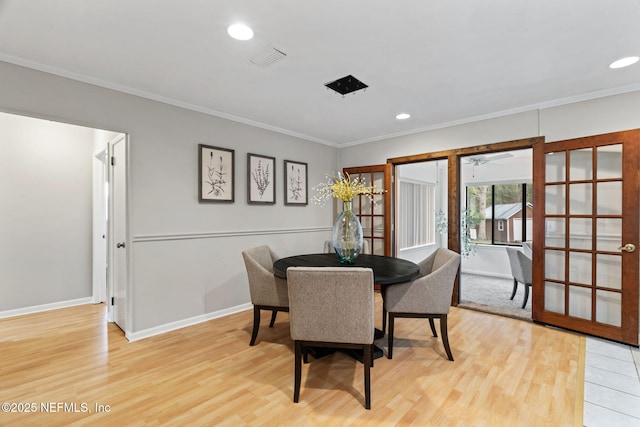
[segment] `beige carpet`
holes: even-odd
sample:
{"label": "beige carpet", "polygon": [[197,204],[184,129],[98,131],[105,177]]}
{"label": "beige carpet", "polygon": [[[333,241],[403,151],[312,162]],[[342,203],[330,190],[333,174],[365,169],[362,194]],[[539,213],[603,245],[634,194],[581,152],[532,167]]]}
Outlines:
{"label": "beige carpet", "polygon": [[513,289],[513,281],[509,279],[498,278],[464,273],[460,277],[460,300],[459,307],[466,308],[513,318],[531,321],[531,303],[532,295],[530,291],[528,302],[524,309],[521,308],[524,296],[524,286],[519,283],[517,292],[513,300],[509,299]]}

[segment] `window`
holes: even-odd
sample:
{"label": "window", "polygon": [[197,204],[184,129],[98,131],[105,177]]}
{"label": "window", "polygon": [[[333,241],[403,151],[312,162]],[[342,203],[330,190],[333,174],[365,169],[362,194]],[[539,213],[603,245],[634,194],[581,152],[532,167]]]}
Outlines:
{"label": "window", "polygon": [[400,181],[398,200],[399,206],[398,230],[399,248],[402,249],[434,243],[435,231],[435,187],[430,184],[412,182],[404,181]]}
{"label": "window", "polygon": [[532,199],[532,184],[520,183],[522,184],[493,184],[477,186],[467,186],[466,195],[468,213],[469,235],[473,243],[499,245],[519,245],[524,241],[531,239],[532,235],[533,208]]}

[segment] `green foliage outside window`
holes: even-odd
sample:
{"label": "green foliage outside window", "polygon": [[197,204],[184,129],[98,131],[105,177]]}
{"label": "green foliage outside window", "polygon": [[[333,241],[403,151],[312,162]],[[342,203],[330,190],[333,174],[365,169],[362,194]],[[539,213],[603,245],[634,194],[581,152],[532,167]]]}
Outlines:
{"label": "green foliage outside window", "polygon": [[[463,210],[461,218],[461,246],[460,253],[462,257],[467,258],[476,253],[476,245],[470,241],[469,229],[475,226],[477,219],[467,210]],[[441,233],[446,234],[448,229],[448,220],[443,210],[439,210],[436,214],[436,231]]]}

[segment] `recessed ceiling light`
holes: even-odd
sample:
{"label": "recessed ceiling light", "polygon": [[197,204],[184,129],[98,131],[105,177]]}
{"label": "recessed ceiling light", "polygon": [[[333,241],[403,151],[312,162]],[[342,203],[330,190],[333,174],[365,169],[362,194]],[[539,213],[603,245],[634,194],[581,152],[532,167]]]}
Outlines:
{"label": "recessed ceiling light", "polygon": [[622,58],[616,61],[615,61],[609,65],[609,68],[614,69],[616,69],[626,67],[634,64],[640,60],[639,56],[632,56],[628,57]]}
{"label": "recessed ceiling light", "polygon": [[411,116],[410,114],[406,113],[400,113],[395,116],[396,119],[401,120],[405,120],[410,118]]}
{"label": "recessed ceiling light", "polygon": [[246,25],[241,23],[237,23],[232,25],[228,27],[227,31],[229,35],[235,39],[240,40],[249,40],[253,37],[254,33],[252,29]]}

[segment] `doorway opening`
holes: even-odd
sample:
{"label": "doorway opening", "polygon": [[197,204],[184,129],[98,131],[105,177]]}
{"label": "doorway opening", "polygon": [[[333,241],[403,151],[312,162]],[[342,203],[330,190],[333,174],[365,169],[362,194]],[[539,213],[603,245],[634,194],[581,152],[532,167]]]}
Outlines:
{"label": "doorway opening", "polygon": [[418,263],[430,255],[439,247],[447,247],[447,229],[446,220],[447,200],[447,160],[437,159],[399,165],[395,169],[395,238],[394,245],[398,257]]}
{"label": "doorway opening", "polygon": [[[491,156],[506,158],[516,157],[515,153],[508,156],[504,155],[515,151],[528,149],[544,143],[544,137],[533,137],[524,139],[501,142],[485,145],[400,157],[387,159],[387,163],[393,165],[393,174],[395,180],[399,168],[408,165],[439,160],[438,167],[442,166],[445,171],[440,173],[441,178],[446,176],[446,186],[441,187],[444,194],[437,222],[444,235],[439,241],[439,245],[461,254],[468,249],[464,243],[462,230],[467,228],[465,224],[467,218],[463,214],[463,206],[466,206],[464,188],[462,182],[463,170],[471,166],[470,173],[474,179],[480,166],[487,163],[485,158]],[[452,305],[458,306],[460,299],[460,275],[455,280],[452,298]],[[392,229],[396,234],[398,212],[397,190],[394,186],[394,203],[395,215]],[[476,162],[464,162],[465,157],[469,160],[470,157],[474,157]],[[469,233],[464,235],[468,242]],[[532,170],[532,164],[528,169]]]}
{"label": "doorway opening", "polygon": [[[3,266],[0,282],[8,285],[0,310],[10,315],[25,314],[82,304],[110,303],[116,284],[126,287],[126,274],[122,284],[109,278],[115,277],[112,247],[113,222],[119,218],[126,228],[126,190],[121,214],[113,214],[113,172],[111,168],[112,148],[118,140],[126,144],[126,134],[1,112],[2,130],[1,140],[4,150],[2,175],[7,191],[3,191],[7,205],[12,206],[11,215],[3,218],[7,234],[7,242],[21,242],[13,247],[5,247],[11,258],[5,257],[7,264]],[[121,164],[126,165],[126,155]],[[126,262],[121,268],[126,272]]]}
{"label": "doorway opening", "polygon": [[[533,227],[532,148],[518,150],[461,156],[460,192],[461,196],[461,259],[459,306],[531,321],[531,295],[525,284],[519,282],[523,273],[531,284],[532,256],[522,245],[532,240]],[[512,249],[526,254],[526,258],[515,256],[515,266],[507,253]]]}

